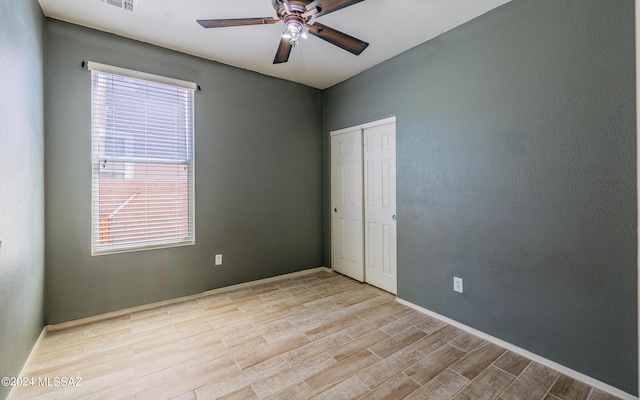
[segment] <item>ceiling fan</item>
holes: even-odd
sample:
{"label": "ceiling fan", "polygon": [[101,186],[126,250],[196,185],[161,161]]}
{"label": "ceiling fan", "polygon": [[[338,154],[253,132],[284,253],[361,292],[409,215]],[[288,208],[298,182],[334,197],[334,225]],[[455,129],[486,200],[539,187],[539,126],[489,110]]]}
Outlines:
{"label": "ceiling fan", "polygon": [[206,28],[213,28],[284,23],[285,27],[281,40],[274,59],[273,64],[284,63],[288,61],[292,49],[299,43],[300,39],[305,37],[307,32],[356,55],[361,54],[370,44],[317,22],[310,24],[310,20],[358,3],[365,0],[271,0],[273,6],[279,18],[264,17],[258,18],[221,19],[197,20],[200,25]]}

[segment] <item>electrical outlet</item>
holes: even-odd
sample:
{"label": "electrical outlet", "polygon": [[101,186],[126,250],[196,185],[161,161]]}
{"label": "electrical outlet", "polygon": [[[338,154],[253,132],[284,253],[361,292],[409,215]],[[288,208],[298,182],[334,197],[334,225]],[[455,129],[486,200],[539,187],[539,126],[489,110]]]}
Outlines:
{"label": "electrical outlet", "polygon": [[460,293],[463,293],[463,280],[462,278],[454,277],[453,280],[453,290]]}
{"label": "electrical outlet", "polygon": [[216,254],[215,257],[215,266],[222,265],[223,261],[222,260],[222,254]]}

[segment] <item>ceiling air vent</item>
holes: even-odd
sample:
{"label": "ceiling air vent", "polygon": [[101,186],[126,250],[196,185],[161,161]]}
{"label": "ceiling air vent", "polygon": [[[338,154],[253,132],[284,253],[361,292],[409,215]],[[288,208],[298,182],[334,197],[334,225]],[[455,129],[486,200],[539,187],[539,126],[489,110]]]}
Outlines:
{"label": "ceiling air vent", "polygon": [[129,11],[134,11],[135,9],[136,0],[98,0],[100,1],[107,4]]}

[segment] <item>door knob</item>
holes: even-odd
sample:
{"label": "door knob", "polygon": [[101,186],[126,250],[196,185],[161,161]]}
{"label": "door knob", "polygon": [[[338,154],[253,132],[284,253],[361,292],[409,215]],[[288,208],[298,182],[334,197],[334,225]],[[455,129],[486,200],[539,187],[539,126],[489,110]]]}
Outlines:
{"label": "door knob", "polygon": [[334,213],[337,213],[337,208],[334,208]]}
{"label": "door knob", "polygon": [[395,215],[393,215],[392,218],[394,221],[397,221],[397,216]]}

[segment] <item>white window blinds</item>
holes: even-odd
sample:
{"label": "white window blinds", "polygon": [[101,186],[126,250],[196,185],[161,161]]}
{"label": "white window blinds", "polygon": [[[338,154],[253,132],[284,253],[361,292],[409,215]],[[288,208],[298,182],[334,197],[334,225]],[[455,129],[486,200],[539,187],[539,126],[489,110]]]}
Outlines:
{"label": "white window blinds", "polygon": [[92,83],[91,103],[92,119],[92,255],[193,244],[194,236],[194,90],[180,85],[160,83],[158,79],[141,79],[120,69],[115,73],[99,64],[90,64]]}

